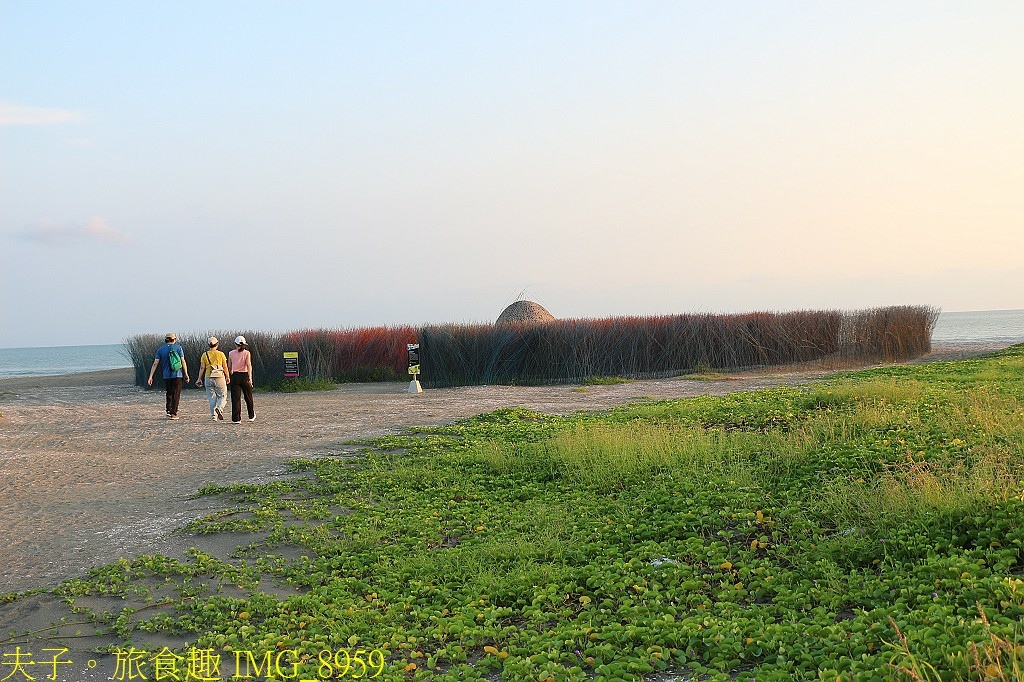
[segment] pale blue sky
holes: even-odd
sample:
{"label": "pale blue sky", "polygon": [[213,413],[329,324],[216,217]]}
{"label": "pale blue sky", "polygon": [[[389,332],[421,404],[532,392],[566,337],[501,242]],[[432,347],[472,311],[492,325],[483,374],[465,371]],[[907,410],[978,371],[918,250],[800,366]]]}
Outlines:
{"label": "pale blue sky", "polygon": [[386,323],[490,321],[524,289],[557,317],[868,306],[925,302],[949,310],[1024,308],[1024,3],[1016,2],[340,2],[131,2],[0,0],[0,347],[117,342],[136,332],[363,326]]}

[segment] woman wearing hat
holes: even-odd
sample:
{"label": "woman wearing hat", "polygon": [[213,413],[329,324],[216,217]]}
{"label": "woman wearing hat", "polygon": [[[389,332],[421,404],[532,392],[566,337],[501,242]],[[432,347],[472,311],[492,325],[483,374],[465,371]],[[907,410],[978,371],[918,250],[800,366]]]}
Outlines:
{"label": "woman wearing hat", "polygon": [[216,421],[224,419],[222,410],[227,398],[227,384],[230,380],[226,356],[218,349],[219,341],[212,335],[208,340],[209,349],[202,355],[199,376],[196,382],[196,386],[203,386],[205,380],[207,396],[212,420]]}
{"label": "woman wearing hat", "polygon": [[249,422],[255,421],[255,417],[253,397],[252,368],[251,357],[244,336],[239,335],[234,340],[236,348],[228,353],[228,365],[230,373],[230,388],[232,408],[232,423],[241,423],[241,398],[244,393]]}

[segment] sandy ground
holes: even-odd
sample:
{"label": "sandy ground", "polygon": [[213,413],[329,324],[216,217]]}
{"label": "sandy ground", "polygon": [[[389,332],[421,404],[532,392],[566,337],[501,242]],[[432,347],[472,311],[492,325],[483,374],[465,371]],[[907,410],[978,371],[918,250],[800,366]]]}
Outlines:
{"label": "sandy ground", "polygon": [[[257,422],[237,425],[210,422],[204,393],[193,389],[183,395],[180,422],[165,419],[163,390],[144,390],[133,386],[131,369],[53,377],[0,379],[0,534],[4,559],[0,564],[0,593],[54,585],[63,579],[83,574],[89,567],[144,553],[182,554],[189,540],[170,531],[211,511],[217,501],[193,496],[202,485],[264,481],[282,473],[289,457],[339,451],[350,440],[397,432],[409,426],[443,423],[504,407],[519,406],[547,413],[598,410],[644,398],[676,398],[806,382],[822,376],[824,369],[775,370],[734,374],[721,381],[702,381],[680,378],[602,386],[511,387],[493,386],[432,390],[410,395],[406,383],[348,385],[333,391],[292,394],[256,394]],[[990,345],[953,346],[938,346],[926,360],[955,359],[995,349]]]}

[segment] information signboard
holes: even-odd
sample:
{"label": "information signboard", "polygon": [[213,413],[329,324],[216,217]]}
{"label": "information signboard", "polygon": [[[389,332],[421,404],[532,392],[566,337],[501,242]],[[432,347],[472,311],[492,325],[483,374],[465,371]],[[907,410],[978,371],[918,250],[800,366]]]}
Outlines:
{"label": "information signboard", "polygon": [[418,375],[420,371],[418,354],[419,350],[419,344],[407,344],[409,358],[408,363],[408,373],[411,375]]}
{"label": "information signboard", "polygon": [[298,352],[283,352],[284,364],[284,377],[299,377]]}

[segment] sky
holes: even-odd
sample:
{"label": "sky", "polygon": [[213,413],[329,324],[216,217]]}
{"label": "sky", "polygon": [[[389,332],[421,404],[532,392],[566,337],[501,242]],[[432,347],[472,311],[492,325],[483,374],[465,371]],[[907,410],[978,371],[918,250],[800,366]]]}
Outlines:
{"label": "sky", "polygon": [[132,334],[244,329],[271,331],[445,322],[488,322],[521,296],[539,302],[557,318],[929,304],[948,311],[1024,309],[1024,2],[974,0],[821,2],[587,1],[228,1],[0,0],[0,347],[118,343]]}

